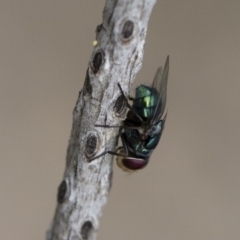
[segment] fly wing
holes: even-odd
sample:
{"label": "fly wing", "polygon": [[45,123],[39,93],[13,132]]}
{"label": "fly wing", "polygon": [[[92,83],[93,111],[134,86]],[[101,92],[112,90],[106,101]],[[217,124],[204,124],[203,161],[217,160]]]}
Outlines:
{"label": "fly wing", "polygon": [[162,68],[160,67],[157,71],[154,78],[152,85],[152,93],[157,95],[156,97],[157,99],[155,107],[152,110],[153,112],[151,119],[149,119],[150,123],[149,122],[150,125],[154,124],[161,119],[163,114],[165,110],[167,97],[167,84],[168,80],[169,64],[169,55],[166,60],[163,72],[162,74]]}

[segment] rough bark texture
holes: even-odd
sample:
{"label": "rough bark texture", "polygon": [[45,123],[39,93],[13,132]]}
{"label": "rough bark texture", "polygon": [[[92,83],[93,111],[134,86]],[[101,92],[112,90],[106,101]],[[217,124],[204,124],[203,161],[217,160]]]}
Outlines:
{"label": "rough bark texture", "polygon": [[119,130],[118,128],[105,128],[95,127],[95,124],[108,125],[121,125],[121,121],[125,118],[125,113],[121,109],[121,94],[116,83],[120,83],[127,96],[136,74],[141,67],[143,55],[143,50],[149,17],[156,0],[107,0],[103,13],[103,23],[96,28],[96,38],[97,42],[89,62],[89,66],[86,75],[84,87],[80,93],[73,114],[73,125],[67,153],[66,166],[63,180],[58,189],[58,203],[52,225],[47,235],[47,240],[78,240],[85,239],[90,240],[96,239],[96,231],[99,226],[99,218],[102,213],[102,208],[106,203],[112,180],[112,165],[113,155],[107,154],[94,160],[90,159],[96,156],[107,150],[115,151]]}

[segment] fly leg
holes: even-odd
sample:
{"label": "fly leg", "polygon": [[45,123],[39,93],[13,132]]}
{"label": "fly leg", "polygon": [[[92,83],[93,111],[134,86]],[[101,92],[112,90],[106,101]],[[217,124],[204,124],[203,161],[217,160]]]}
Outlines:
{"label": "fly leg", "polygon": [[[122,141],[123,146],[118,147],[116,150],[117,151],[113,151],[107,150],[109,151],[104,151],[104,152],[92,158],[91,157],[91,161],[96,159],[106,154],[110,154],[112,155],[124,157],[128,156],[129,152],[128,150],[128,146],[126,137],[124,133],[123,132],[120,136]],[[125,153],[125,155],[121,154],[118,153],[119,150],[123,149],[124,149]]]}
{"label": "fly leg", "polygon": [[130,96],[127,98],[131,101],[134,101],[136,99]]}
{"label": "fly leg", "polygon": [[117,125],[112,126],[110,125],[102,125],[96,124],[95,127],[99,127],[110,128],[120,128],[123,126]]}
{"label": "fly leg", "polygon": [[106,154],[109,154],[117,156],[125,157],[125,155],[117,153],[118,152],[110,151],[106,151],[90,159],[90,161],[94,160]]}
{"label": "fly leg", "polygon": [[[141,123],[143,123],[143,119],[139,115],[132,107],[128,102],[128,101],[122,89],[120,84],[118,82],[118,86],[120,90],[120,91],[123,96],[127,106],[130,110],[131,111],[135,114],[135,116],[139,119]],[[132,100],[134,100],[134,98],[129,98]]]}
{"label": "fly leg", "polygon": [[[128,156],[129,152],[128,150],[128,146],[126,137],[124,133],[121,133],[120,138],[121,136],[122,144],[124,145],[119,147],[115,150],[117,151],[110,151],[110,150],[102,152],[102,153],[90,159],[90,161],[94,160],[100,157],[105,155],[106,154],[110,154],[116,156],[124,157]],[[124,149],[125,154],[121,154],[117,152],[120,150],[123,149]]]}
{"label": "fly leg", "polygon": [[110,128],[120,128],[120,133],[122,130],[123,129],[130,129],[137,130],[135,129],[140,129],[143,127],[128,126],[126,126],[122,125],[124,126],[116,125],[113,126],[109,125],[102,125],[96,124],[95,127],[99,127]]}
{"label": "fly leg", "polygon": [[119,136],[121,137],[122,145],[123,145],[122,148],[124,149],[125,153],[125,157],[129,156],[129,153],[128,148],[129,148],[127,139],[125,134],[123,133]]}

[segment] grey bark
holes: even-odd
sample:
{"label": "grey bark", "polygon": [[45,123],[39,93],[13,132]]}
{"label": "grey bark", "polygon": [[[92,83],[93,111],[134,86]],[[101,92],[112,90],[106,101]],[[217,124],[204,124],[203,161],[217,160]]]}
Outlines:
{"label": "grey bark", "polygon": [[112,175],[112,167],[113,155],[107,154],[94,160],[90,160],[108,149],[114,151],[116,147],[119,130],[118,128],[107,128],[95,127],[95,124],[106,125],[121,125],[121,121],[125,118],[124,110],[120,114],[119,105],[115,102],[121,95],[117,83],[120,83],[125,94],[128,95],[130,88],[137,73],[141,67],[143,55],[143,51],[148,22],[151,12],[156,0],[107,0],[103,13],[103,24],[97,27],[96,34],[97,45],[94,47],[86,75],[84,87],[80,93],[73,114],[73,125],[67,153],[66,167],[63,180],[58,189],[58,202],[52,224],[47,234],[47,240],[78,240],[83,239],[92,240],[96,239],[96,231],[99,226],[99,219],[102,214],[102,207],[106,204],[109,191],[111,187]]}

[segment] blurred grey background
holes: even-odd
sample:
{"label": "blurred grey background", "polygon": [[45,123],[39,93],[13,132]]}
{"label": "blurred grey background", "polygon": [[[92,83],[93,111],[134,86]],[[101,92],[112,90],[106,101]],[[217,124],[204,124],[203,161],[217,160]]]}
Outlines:
{"label": "blurred grey background", "polygon": [[[134,174],[126,174],[114,165],[114,180],[108,203],[104,209],[98,236],[98,240],[109,239],[153,240],[157,239],[170,240],[240,240],[240,159],[240,111],[239,107],[240,97],[240,0],[234,0],[160,0],[155,5],[149,24],[142,70],[137,77],[137,83],[150,83],[158,66],[164,64],[167,55],[170,54],[170,72],[168,90],[168,116],[165,130],[160,143],[151,158],[151,162],[146,169]],[[92,51],[96,25],[101,23],[102,13],[105,1],[57,0],[0,0],[0,167],[0,239],[13,240],[44,239],[55,211],[57,187],[61,182],[65,164],[65,156],[72,123],[72,113],[79,91],[82,87],[88,62]]]}

